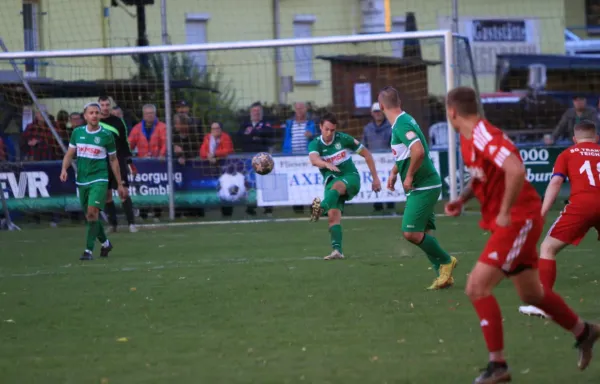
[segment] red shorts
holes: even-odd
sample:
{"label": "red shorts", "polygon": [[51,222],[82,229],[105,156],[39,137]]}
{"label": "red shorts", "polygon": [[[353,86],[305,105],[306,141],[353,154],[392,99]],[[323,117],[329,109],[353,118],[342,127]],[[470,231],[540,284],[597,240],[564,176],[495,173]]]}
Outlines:
{"label": "red shorts", "polygon": [[567,244],[578,245],[590,229],[595,228],[598,233],[600,241],[600,207],[596,207],[597,203],[588,204],[576,203],[570,203],[565,207],[548,232],[548,236],[561,241]]}
{"label": "red shorts", "polygon": [[478,261],[498,268],[502,270],[507,274],[512,274],[517,273],[525,269],[537,268],[538,258],[537,244],[543,230],[543,219],[539,217],[523,221],[513,222],[509,227],[497,227],[492,233]]}

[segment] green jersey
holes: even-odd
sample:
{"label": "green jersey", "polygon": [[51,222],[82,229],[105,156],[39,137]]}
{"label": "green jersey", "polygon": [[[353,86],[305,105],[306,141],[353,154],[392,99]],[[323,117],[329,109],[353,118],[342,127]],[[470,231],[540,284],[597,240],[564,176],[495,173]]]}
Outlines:
{"label": "green jersey", "polygon": [[82,126],[73,130],[70,140],[69,147],[77,149],[77,174],[76,181],[77,185],[87,185],[98,182],[108,182],[108,165],[107,156],[116,153],[116,149],[113,134],[106,130],[101,128],[91,133],[86,126]]}
{"label": "green jersey", "polygon": [[364,148],[360,142],[349,135],[337,131],[331,143],[325,143],[321,135],[311,141],[308,148],[310,153],[317,153],[323,160],[336,166],[341,171],[338,173],[322,167],[320,170],[326,184],[330,177],[337,177],[350,174],[359,174],[351,156],[352,152],[358,153]]}
{"label": "green jersey", "polygon": [[404,180],[410,165],[410,149],[413,144],[420,141],[425,150],[425,157],[421,165],[416,171],[413,178],[413,182],[414,190],[426,190],[441,187],[441,179],[430,157],[427,142],[419,126],[413,117],[403,111],[396,119],[392,127],[391,147],[399,173],[401,180]]}

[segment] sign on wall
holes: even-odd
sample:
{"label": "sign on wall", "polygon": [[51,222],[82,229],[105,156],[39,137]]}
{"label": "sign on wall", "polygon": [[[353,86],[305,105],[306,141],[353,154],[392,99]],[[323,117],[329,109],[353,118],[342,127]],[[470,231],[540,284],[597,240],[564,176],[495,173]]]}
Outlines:
{"label": "sign on wall", "polygon": [[[501,54],[540,54],[539,24],[537,19],[529,18],[467,18],[461,17],[459,23],[459,34],[467,37],[470,42],[475,69],[477,74],[494,74],[496,69],[496,55]],[[439,29],[452,29],[451,17],[442,17],[438,19]],[[461,63],[461,72],[470,73],[469,65],[464,59]]]}

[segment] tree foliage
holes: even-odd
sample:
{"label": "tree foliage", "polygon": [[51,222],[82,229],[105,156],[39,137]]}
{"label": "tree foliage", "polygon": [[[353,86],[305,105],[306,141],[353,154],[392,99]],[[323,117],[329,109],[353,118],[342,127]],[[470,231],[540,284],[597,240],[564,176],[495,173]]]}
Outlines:
{"label": "tree foliage", "polygon": [[[172,110],[174,114],[177,101],[185,100],[191,110],[190,115],[198,121],[206,130],[213,121],[222,122],[226,130],[237,130],[235,117],[236,113],[236,101],[235,90],[224,80],[223,75],[217,68],[207,67],[205,71],[200,71],[191,56],[186,53],[169,54],[169,73],[172,87],[170,92],[172,105]],[[133,75],[133,79],[151,82],[163,82],[163,61],[161,53],[153,55],[148,55],[148,64],[145,71],[139,71]],[[145,100],[144,104],[149,102],[156,104],[164,119],[164,91],[157,91],[150,95],[151,100]],[[136,64],[140,65],[140,57],[134,57]],[[177,82],[177,87],[173,86]]]}

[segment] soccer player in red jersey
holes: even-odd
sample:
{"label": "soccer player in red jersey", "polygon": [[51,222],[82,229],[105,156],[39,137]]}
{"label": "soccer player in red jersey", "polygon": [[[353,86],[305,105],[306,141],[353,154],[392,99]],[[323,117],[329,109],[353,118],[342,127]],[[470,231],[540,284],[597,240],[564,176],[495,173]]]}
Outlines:
{"label": "soccer player in red jersey", "polygon": [[480,318],[480,324],[489,352],[489,362],[485,370],[475,379],[474,383],[483,384],[504,383],[512,379],[503,354],[503,330],[501,310],[491,291],[506,277],[512,281],[522,301],[538,307],[550,315],[553,321],[574,335],[579,353],[578,367],[583,370],[590,364],[593,346],[600,334],[599,325],[586,323],[552,290],[543,288],[537,271],[538,257],[536,246],[542,231],[541,200],[535,190],[525,179],[525,169],[516,146],[498,129],[479,116],[476,92],[469,87],[459,87],[449,92],[446,101],[448,118],[453,126],[461,135],[461,150],[465,165],[469,168],[472,179],[459,198],[446,204],[445,211],[448,216],[460,215],[462,205],[474,196],[480,201],[482,216],[481,226],[492,233],[490,238],[468,278],[466,292]]}
{"label": "soccer player in red jersey", "polygon": [[[556,255],[568,245],[578,245],[589,230],[594,227],[600,236],[600,149],[599,140],[594,122],[584,120],[574,127],[574,145],[563,151],[558,157],[554,166],[553,173],[545,194],[541,211],[541,215],[545,217],[555,201],[563,183],[568,179],[571,187],[569,203],[563,210],[550,229],[541,246],[539,266],[540,279],[545,289],[552,290],[556,279]],[[528,315],[548,317],[545,312],[534,306],[520,306],[519,312]]]}

